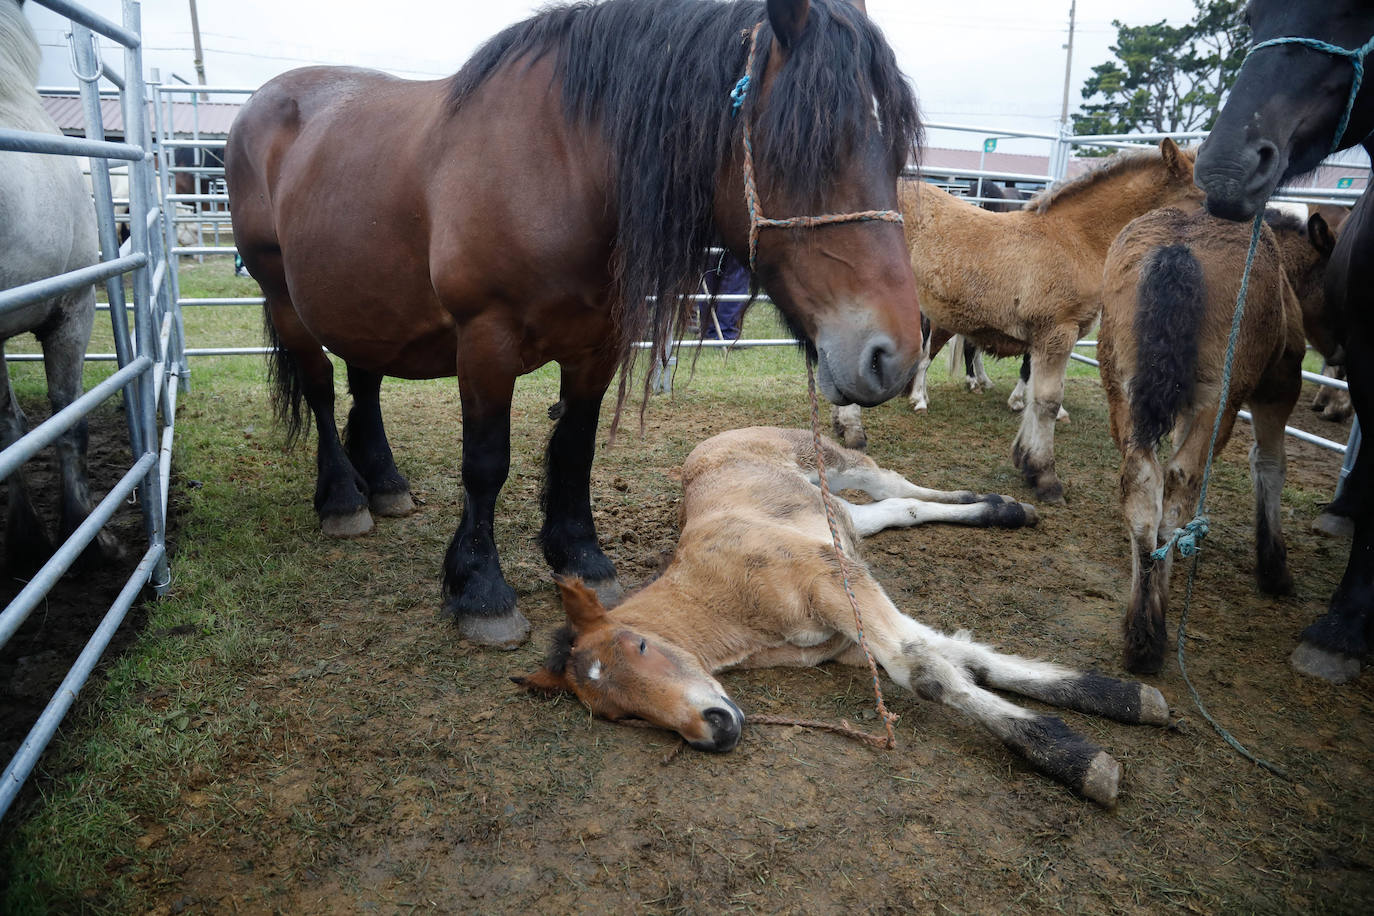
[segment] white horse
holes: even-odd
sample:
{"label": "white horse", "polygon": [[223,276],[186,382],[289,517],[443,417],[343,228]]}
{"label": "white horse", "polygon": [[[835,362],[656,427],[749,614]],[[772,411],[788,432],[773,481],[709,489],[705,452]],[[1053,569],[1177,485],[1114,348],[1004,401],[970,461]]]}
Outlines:
{"label": "white horse", "polygon": [[[97,261],[96,227],[92,201],[76,162],[70,157],[0,151],[0,289],[7,289],[90,265]],[[55,414],[82,393],[83,360],[94,322],[95,290],[89,286],[0,315],[0,352],[12,336],[31,331],[42,344],[50,403]],[[21,9],[21,0],[0,0],[0,127],[59,134],[57,127],[43,110],[36,88],[40,55],[35,35]],[[34,567],[52,551],[50,540],[31,503],[22,468],[8,478],[8,510],[6,522],[6,559],[11,568]],[[86,467],[87,427],[83,419],[56,440],[62,487],[60,534],[64,540],[85,518],[91,509]],[[26,420],[15,398],[5,363],[0,359],[0,448],[7,448],[26,432]],[[105,532],[88,550],[88,557],[117,550],[112,537]]]}

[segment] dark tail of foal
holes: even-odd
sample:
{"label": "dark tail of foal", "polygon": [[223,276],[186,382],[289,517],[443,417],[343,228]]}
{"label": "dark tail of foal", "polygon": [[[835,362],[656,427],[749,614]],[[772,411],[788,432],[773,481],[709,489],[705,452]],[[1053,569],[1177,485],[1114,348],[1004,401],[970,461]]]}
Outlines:
{"label": "dark tail of foal", "polygon": [[1151,450],[1172,427],[1180,410],[1191,402],[1195,391],[1198,337],[1205,308],[1205,287],[1201,265],[1186,245],[1177,244],[1152,250],[1141,267],[1137,291],[1137,309],[1134,322],[1136,349],[1136,371],[1129,385],[1134,444]]}
{"label": "dark tail of foal", "polygon": [[270,305],[264,308],[264,324],[265,334],[272,351],[268,358],[268,385],[274,412],[285,428],[288,447],[308,428],[311,415],[302,409],[304,401],[304,384],[299,364],[295,356],[283,345],[279,335],[271,320]]}

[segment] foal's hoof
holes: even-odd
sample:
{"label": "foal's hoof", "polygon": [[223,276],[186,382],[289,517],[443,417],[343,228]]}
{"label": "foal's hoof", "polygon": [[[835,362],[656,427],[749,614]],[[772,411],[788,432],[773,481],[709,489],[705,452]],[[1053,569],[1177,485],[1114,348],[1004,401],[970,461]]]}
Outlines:
{"label": "foal's hoof", "polygon": [[530,630],[530,623],[518,609],[512,609],[508,614],[499,617],[469,616],[460,617],[456,620],[460,637],[475,643],[496,648],[515,649],[527,640]]}
{"label": "foal's hoof", "polygon": [[1083,779],[1080,791],[1084,797],[1106,808],[1114,808],[1117,802],[1121,773],[1121,764],[1103,750],[1095,756],[1089,765]]}
{"label": "foal's hoof", "polygon": [[1312,524],[1313,531],[1334,537],[1352,538],[1354,533],[1354,523],[1350,517],[1323,511]]}
{"label": "foal's hoof", "polygon": [[414,512],[416,507],[410,492],[407,490],[393,493],[372,493],[369,500],[371,512],[380,517],[401,517],[406,516]]}
{"label": "foal's hoof", "polygon": [[1359,676],[1362,666],[1360,659],[1315,646],[1307,642],[1303,642],[1295,649],[1290,658],[1293,668],[1302,674],[1323,679],[1335,684],[1343,684]]}
{"label": "foal's hoof", "polygon": [[322,516],[320,520],[322,533],[330,537],[355,537],[363,535],[371,531],[374,526],[372,516],[367,507],[362,507],[351,513],[343,515],[330,515]]}

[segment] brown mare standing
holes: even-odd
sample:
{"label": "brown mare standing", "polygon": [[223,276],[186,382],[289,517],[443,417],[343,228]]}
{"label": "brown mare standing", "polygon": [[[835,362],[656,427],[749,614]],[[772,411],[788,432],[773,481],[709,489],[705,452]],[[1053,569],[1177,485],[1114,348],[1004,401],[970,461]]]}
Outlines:
{"label": "brown mare standing", "polygon": [[[548,10],[495,36],[453,79],[417,83],[352,68],[308,68],[279,76],[257,92],[236,120],[225,155],[236,243],[266,297],[280,407],[298,430],[304,399],[318,429],[317,509],[327,534],[360,535],[380,516],[408,513],[412,502],[384,434],[378,396],[382,377],[458,377],[463,413],[463,517],[444,560],[444,604],[468,638],[495,645],[517,644],[529,629],[502,574],[493,537],[494,506],[509,469],[510,406],[515,378],[551,361],[559,363],[563,411],[548,443],[542,545],[553,570],[614,589],[615,569],[599,547],[590,506],[590,470],[603,394],[641,335],[662,343],[687,313],[713,238],[747,259],[752,217],[745,201],[743,128],[750,124],[760,201],[752,216],[776,218],[896,208],[896,176],[914,152],[920,129],[914,99],[887,44],[860,8],[835,0],[704,3],[694,0],[611,0]],[[845,222],[801,231],[765,228],[758,237],[756,274],[816,361],[822,391],[836,403],[879,403],[903,389],[920,350],[919,311],[900,227],[891,222]],[[335,426],[333,369],[322,345],[345,362],[353,402],[344,443]],[[736,112],[730,95],[748,64],[754,75]]]}
{"label": "brown mare standing", "polygon": [[[1055,471],[1053,447],[1055,423],[1061,407],[1066,367],[1075,342],[1094,322],[1100,310],[1102,265],[1111,242],[1129,221],[1151,209],[1202,198],[1192,182],[1192,156],[1166,139],[1156,151],[1120,153],[1086,174],[1036,196],[1021,211],[989,213],[922,181],[904,182],[899,195],[922,309],[932,324],[931,347],[958,332],[995,356],[1017,355],[1029,350],[1031,362],[1030,397],[1012,448],[1012,459],[1042,502],[1063,503],[1063,487]],[[859,408],[851,407],[836,411],[836,426],[849,441],[849,429],[860,427]],[[913,409],[924,409],[926,358],[922,359],[910,393]]]}
{"label": "brown mare standing", "polygon": [[[614,720],[636,717],[675,731],[697,749],[727,751],[737,744],[745,718],[712,674],[731,667],[814,666],[830,660],[866,666],[817,482],[815,445],[811,432],[753,427],[724,433],[699,444],[683,464],[680,539],[663,575],[608,613],[590,590],[575,582],[560,583],[568,625],[559,632],[544,667],[516,682],[533,690],[574,692],[595,714]],[[1105,806],[1115,803],[1121,767],[1114,759],[1053,716],[1034,713],[1000,698],[991,688],[1130,723],[1164,724],[1168,707],[1157,689],[996,652],[961,633],[949,637],[900,612],[859,559],[859,539],[889,527],[938,522],[1015,527],[1036,521],[1034,508],[1003,497],[926,490],[858,452],[821,440],[829,486],[865,491],[877,501],[857,505],[835,498],[837,526],[849,564],[848,579],[859,605],[868,650],[894,681],[925,699],[943,703],[983,726],[1036,769]]]}
{"label": "brown mare standing", "polygon": [[[1160,671],[1167,643],[1166,616],[1173,553],[1158,561],[1151,555],[1195,510],[1219,402],[1222,369],[1250,237],[1250,228],[1197,211],[1169,208],[1150,213],[1130,223],[1111,248],[1106,262],[1098,352],[1110,413],[1111,434],[1123,456],[1120,479],[1122,505],[1131,542],[1132,585],[1124,622],[1126,669],[1142,674]],[[1229,391],[1214,451],[1219,454],[1228,440],[1239,408],[1247,402],[1253,415],[1254,443],[1249,456],[1255,493],[1256,574],[1261,590],[1273,594],[1288,593],[1292,585],[1280,523],[1279,501],[1286,470],[1284,427],[1299,395],[1306,342],[1303,317],[1322,312],[1324,271],[1335,242],[1320,215],[1313,215],[1306,227],[1294,217],[1278,217],[1257,248],[1236,348]],[[1158,442],[1172,428],[1174,452],[1163,464],[1157,453]]]}

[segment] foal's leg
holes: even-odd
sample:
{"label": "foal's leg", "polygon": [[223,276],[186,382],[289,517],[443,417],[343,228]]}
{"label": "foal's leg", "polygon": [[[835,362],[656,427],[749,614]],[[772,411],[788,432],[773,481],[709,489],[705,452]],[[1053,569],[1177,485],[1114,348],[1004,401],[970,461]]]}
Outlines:
{"label": "foal's leg", "polygon": [[[41,338],[50,404],[54,415],[81,395],[85,353],[92,329],[95,305],[94,288],[87,288],[58,307],[56,322],[45,330]],[[54,442],[60,466],[62,501],[59,538],[65,541],[88,516],[92,508],[87,469],[88,428],[86,419],[82,418]],[[121,551],[113,533],[102,529],[82,554],[85,563],[117,558]]]}
{"label": "foal's leg", "polygon": [[978,389],[992,390],[993,384],[985,369],[985,356],[983,351],[974,346],[972,360],[972,375]]}
{"label": "foal's leg", "polygon": [[1294,584],[1288,567],[1286,546],[1281,527],[1280,499],[1286,472],[1285,424],[1295,405],[1300,392],[1299,366],[1293,366],[1292,371],[1283,373],[1281,387],[1272,400],[1258,391],[1251,400],[1252,422],[1255,440],[1249,458],[1255,497],[1256,574],[1260,589],[1269,594],[1290,594]]}
{"label": "foal's leg", "polygon": [[866,433],[862,425],[861,408],[857,403],[845,406],[833,408],[832,421],[832,427],[834,434],[847,448],[860,450],[866,448],[867,442]]}
{"label": "foal's leg", "polygon": [[1022,357],[1018,380],[1008,399],[1008,407],[1014,412],[1021,412],[1025,408],[1027,395],[1031,374],[1031,359],[1028,351]]}
{"label": "foal's leg", "polygon": [[[52,544],[45,527],[34,510],[29,492],[24,468],[20,466],[6,479],[8,503],[5,534],[5,559],[7,572],[14,573],[28,572],[42,565],[52,552]],[[27,432],[26,419],[14,395],[7,369],[7,363],[0,350],[0,450],[9,447]]]}
{"label": "foal's leg", "polygon": [[516,595],[502,573],[494,537],[494,506],[509,472],[510,411],[514,382],[520,368],[514,361],[519,349],[500,331],[464,329],[459,333],[457,367],[463,411],[462,460],[464,503],[462,518],[445,556],[443,581],[444,611],[454,616],[461,637],[487,645],[513,649],[527,638],[530,624],[516,606]]}
{"label": "foal's leg", "polygon": [[345,431],[347,453],[354,467],[366,481],[371,512],[384,517],[402,517],[415,510],[408,482],[397,468],[386,435],[380,408],[379,394],[382,378],[381,374],[368,372],[349,365],[347,371],[348,385],[354,401]]}
{"label": "foal's leg", "polygon": [[988,496],[977,502],[966,504],[950,504],[946,502],[931,502],[908,498],[890,498],[867,504],[852,504],[840,499],[839,503],[848,511],[857,534],[862,538],[892,527],[912,527],[930,523],[962,524],[977,527],[996,527],[1015,528],[1036,524],[1038,517],[1033,506],[995,496]]}
{"label": "foal's leg", "polygon": [[614,363],[601,360],[587,366],[561,366],[560,398],[565,407],[551,435],[546,454],[546,476],[542,502],[546,515],[540,537],[546,559],[556,574],[579,578],[596,591],[601,602],[608,607],[618,603],[620,592],[613,564],[600,549],[591,510],[590,476],[595,450],[595,439],[602,400],[614,373]]}
{"label": "foal's leg", "polygon": [[1126,428],[1119,484],[1122,510],[1129,537],[1132,564],[1130,593],[1123,622],[1124,646],[1124,667],[1133,673],[1154,674],[1161,669],[1167,644],[1166,621],[1171,560],[1156,561],[1151,554],[1158,546],[1163,511],[1164,473],[1158,461],[1156,447],[1142,447],[1131,441],[1131,430]]}
{"label": "foal's leg", "polygon": [[923,411],[928,409],[928,391],[927,380],[929,367],[940,351],[951,338],[952,333],[944,329],[932,326],[928,340],[924,346],[908,395],[908,400],[913,411]]}
{"label": "foal's leg", "polygon": [[1077,335],[1077,324],[1065,324],[1056,327],[1033,342],[1031,384],[1032,401],[1023,413],[1021,425],[1012,449],[1013,461],[1041,501],[1057,504],[1064,503],[1063,486],[1055,470],[1054,451],[1054,427],[1061,406],[1068,358]]}
{"label": "foal's leg", "polygon": [[[874,657],[895,681],[926,699],[942,702],[978,722],[1037,770],[1106,807],[1115,804],[1121,767],[1111,756],[1074,731],[1056,717],[1037,714],[1017,706],[979,686],[969,669],[940,650],[951,640],[899,612],[874,580],[865,575],[850,577],[862,612],[867,644]],[[849,603],[837,576],[828,576],[816,583],[811,606],[826,616],[829,625],[857,640],[857,631]],[[1058,669],[1044,665],[1040,679],[1053,682]],[[1064,687],[1065,696],[1081,696],[1081,692]],[[1065,673],[1062,683],[1066,685],[1079,676]],[[1015,659],[1019,665],[1030,666],[1037,664]],[[853,652],[843,658],[853,662]]]}

